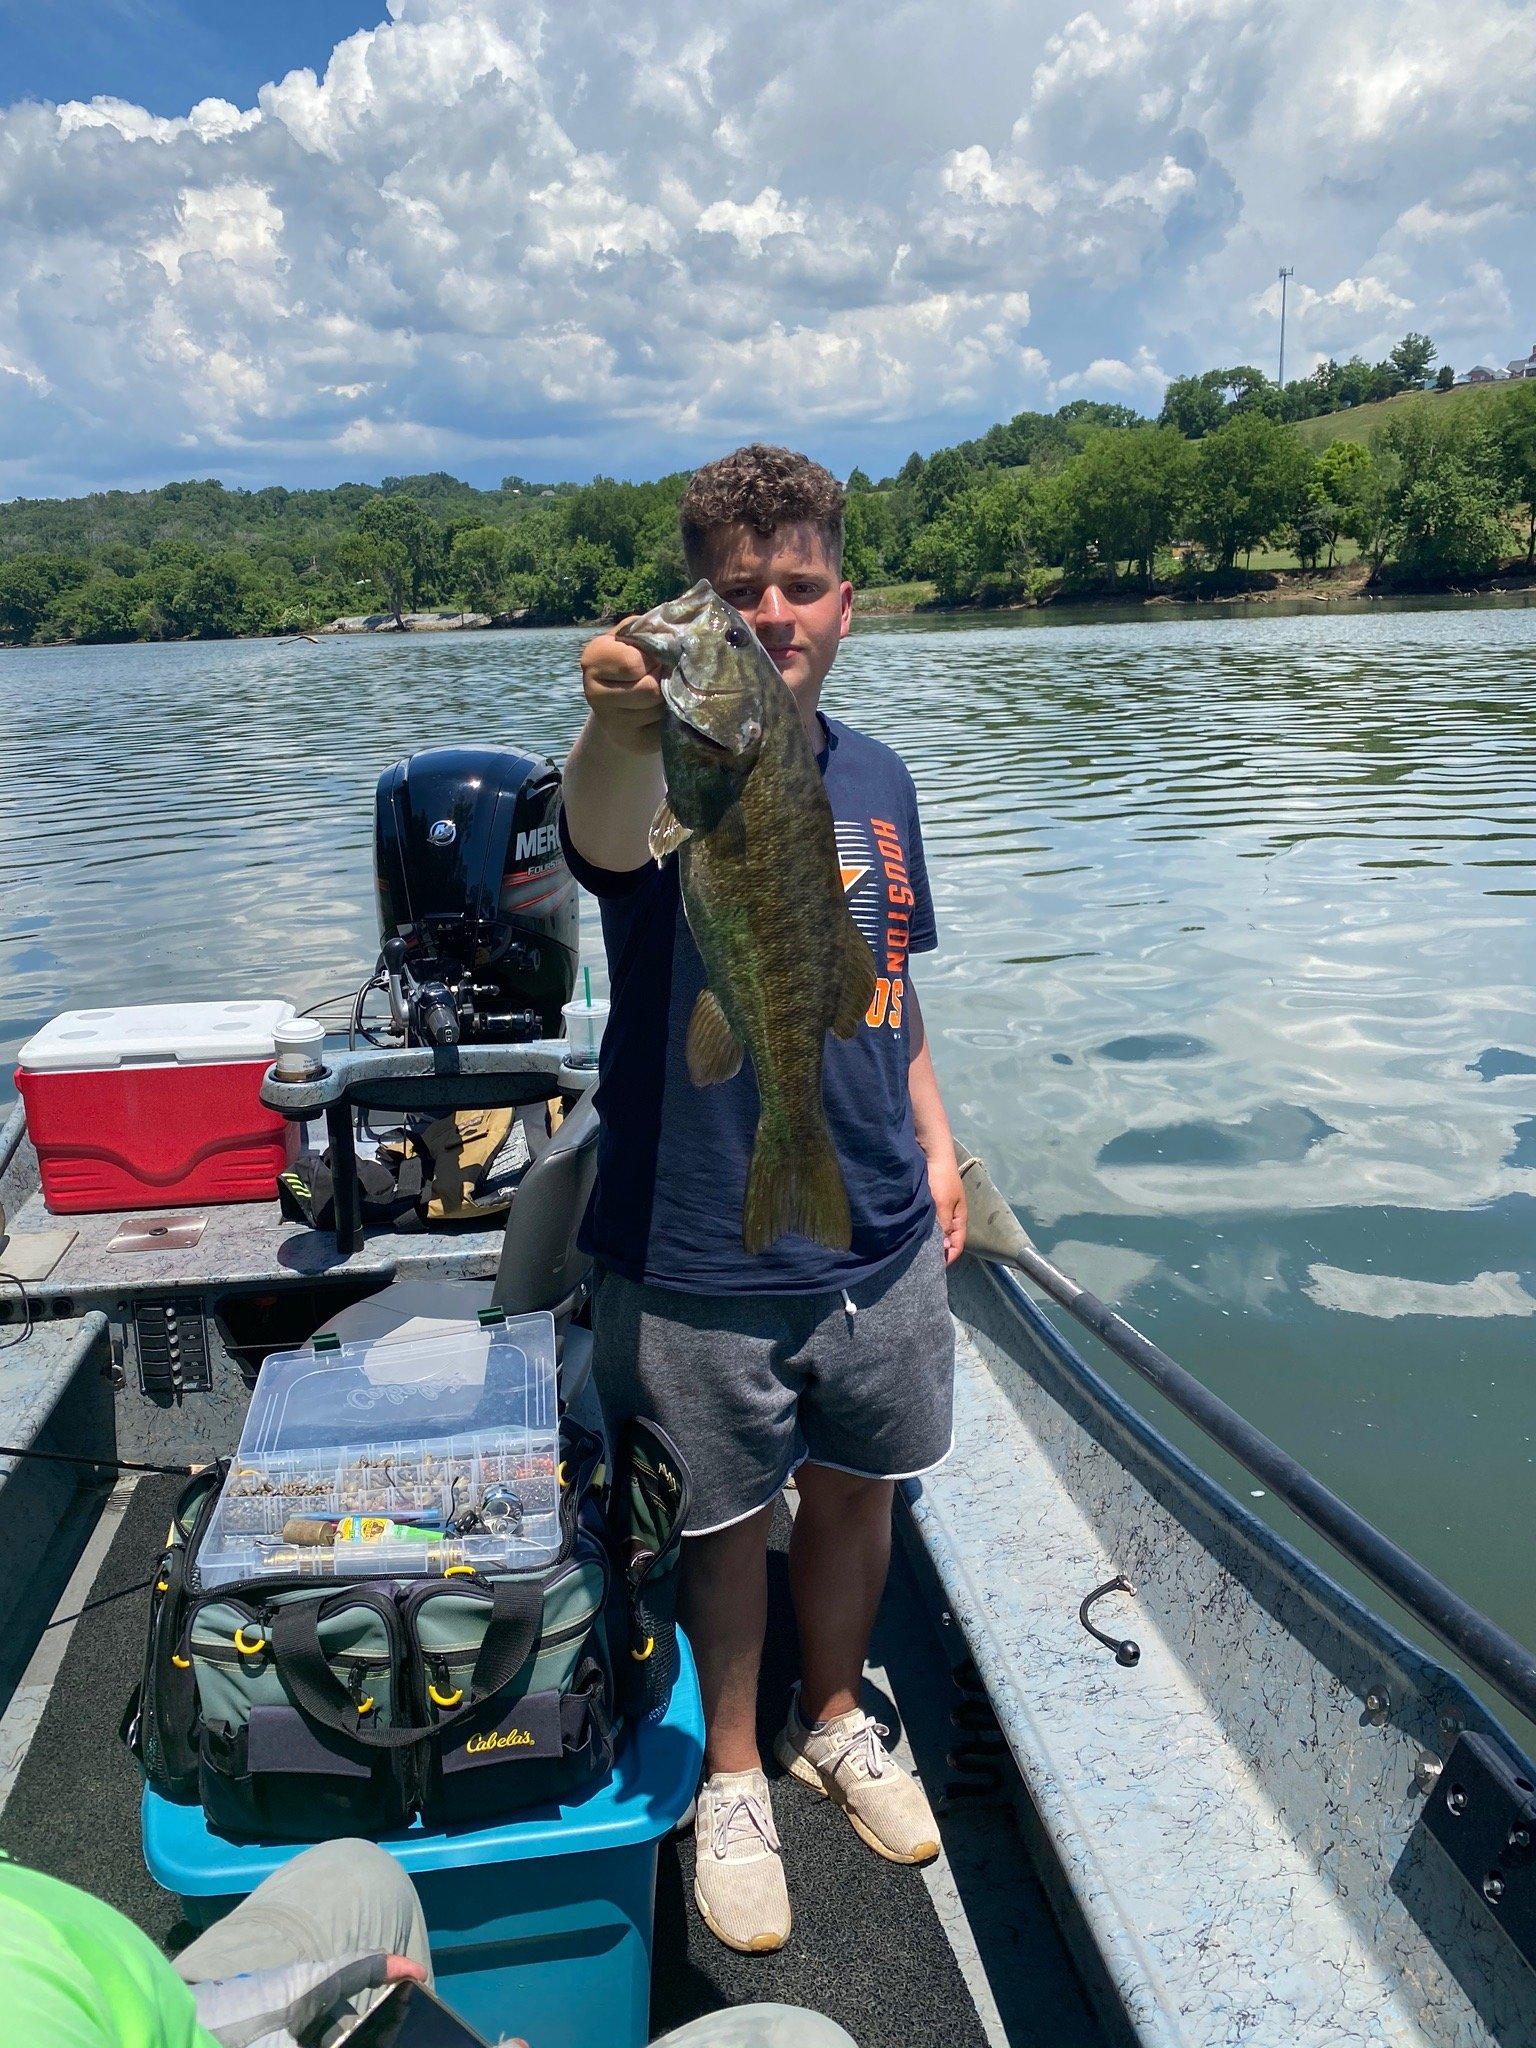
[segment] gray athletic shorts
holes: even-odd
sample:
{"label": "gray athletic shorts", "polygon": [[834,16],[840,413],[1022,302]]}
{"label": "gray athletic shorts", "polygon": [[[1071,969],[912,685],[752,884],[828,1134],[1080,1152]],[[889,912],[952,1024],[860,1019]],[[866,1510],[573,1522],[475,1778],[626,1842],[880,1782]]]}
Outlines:
{"label": "gray athletic shorts", "polygon": [[793,1471],[806,1461],[865,1477],[895,1479],[921,1475],[943,1462],[951,1447],[954,1349],[940,1230],[849,1292],[709,1297],[676,1292],[599,1269],[593,1299],[594,1379],[610,1429],[641,1412],[670,1434],[688,1463],[694,1491],[685,1534],[701,1536],[742,1520],[772,1501]]}

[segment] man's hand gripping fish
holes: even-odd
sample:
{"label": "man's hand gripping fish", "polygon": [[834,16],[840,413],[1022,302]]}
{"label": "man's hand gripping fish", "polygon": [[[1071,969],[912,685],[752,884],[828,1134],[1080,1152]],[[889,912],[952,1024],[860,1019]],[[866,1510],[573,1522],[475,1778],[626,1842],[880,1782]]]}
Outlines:
{"label": "man's hand gripping fish", "polygon": [[823,1111],[822,1064],[825,1033],[852,1038],[873,999],[877,975],[873,954],[846,907],[830,807],[810,741],[789,688],[743,618],[704,582],[620,629],[618,636],[662,664],[663,750],[667,795],[651,827],[650,850],[658,862],[678,850],[683,903],[707,978],[688,1027],[686,1053],[691,1079],[700,1087],[732,1079],[750,1051],[761,1105],[745,1195],[742,1244],[756,1255],[790,1231],[833,1249],[849,1248],[851,1231],[848,1197]]}

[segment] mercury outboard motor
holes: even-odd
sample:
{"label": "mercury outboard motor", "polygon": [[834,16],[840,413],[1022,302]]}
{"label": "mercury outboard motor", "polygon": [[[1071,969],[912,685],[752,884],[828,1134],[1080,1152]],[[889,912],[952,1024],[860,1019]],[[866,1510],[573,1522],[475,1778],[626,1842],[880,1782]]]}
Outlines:
{"label": "mercury outboard motor", "polygon": [[560,849],[556,819],[562,778],[555,765],[507,747],[457,747],[420,750],[399,761],[380,778],[376,793],[375,870],[383,956],[395,1025],[415,1043],[438,1044],[516,1042],[563,1035],[562,1006],[572,996],[579,949],[577,889]]}

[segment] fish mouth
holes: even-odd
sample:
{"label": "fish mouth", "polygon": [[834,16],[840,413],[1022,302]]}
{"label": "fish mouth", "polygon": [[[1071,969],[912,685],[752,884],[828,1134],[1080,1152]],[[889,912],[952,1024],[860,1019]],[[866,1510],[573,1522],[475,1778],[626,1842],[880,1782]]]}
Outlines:
{"label": "fish mouth", "polygon": [[684,636],[688,627],[696,623],[717,595],[708,581],[702,580],[681,596],[658,607],[618,629],[615,637],[622,643],[634,646],[666,665],[674,666],[680,662]]}
{"label": "fish mouth", "polygon": [[[667,696],[672,702],[672,691],[679,686],[696,702],[733,703],[740,702],[753,693],[746,689],[734,691],[710,691],[693,684],[680,658],[666,680]],[[680,708],[674,702],[674,709]]]}
{"label": "fish mouth", "polygon": [[681,630],[659,621],[653,614],[617,629],[614,637],[623,644],[635,647],[665,666],[672,667],[680,661],[683,635]]}

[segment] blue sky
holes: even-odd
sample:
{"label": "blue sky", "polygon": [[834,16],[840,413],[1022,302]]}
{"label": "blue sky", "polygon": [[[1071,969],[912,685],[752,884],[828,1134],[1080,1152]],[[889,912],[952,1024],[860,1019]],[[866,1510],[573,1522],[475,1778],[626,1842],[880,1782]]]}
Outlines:
{"label": "blue sky", "polygon": [[895,10],[840,0],[391,0],[387,14],[333,0],[107,0],[0,2],[0,500],[209,474],[245,484],[329,482],[442,467],[478,480],[656,474],[761,435],[878,473],[1020,410],[1096,395],[1155,411],[1168,376],[1225,362],[1275,362],[1278,265],[1294,264],[1288,363],[1383,352],[1410,326],[1427,330],[1456,367],[1523,354],[1535,338],[1536,9],[1522,0],[1354,0],[906,0]]}
{"label": "blue sky", "polygon": [[334,45],[357,30],[373,27],[387,17],[385,0],[133,0],[0,0],[0,79],[6,99],[30,98],[56,102],[106,95],[134,102],[159,115],[179,115],[204,96],[219,96],[243,105],[252,103],[262,84],[300,65],[323,71]]}

